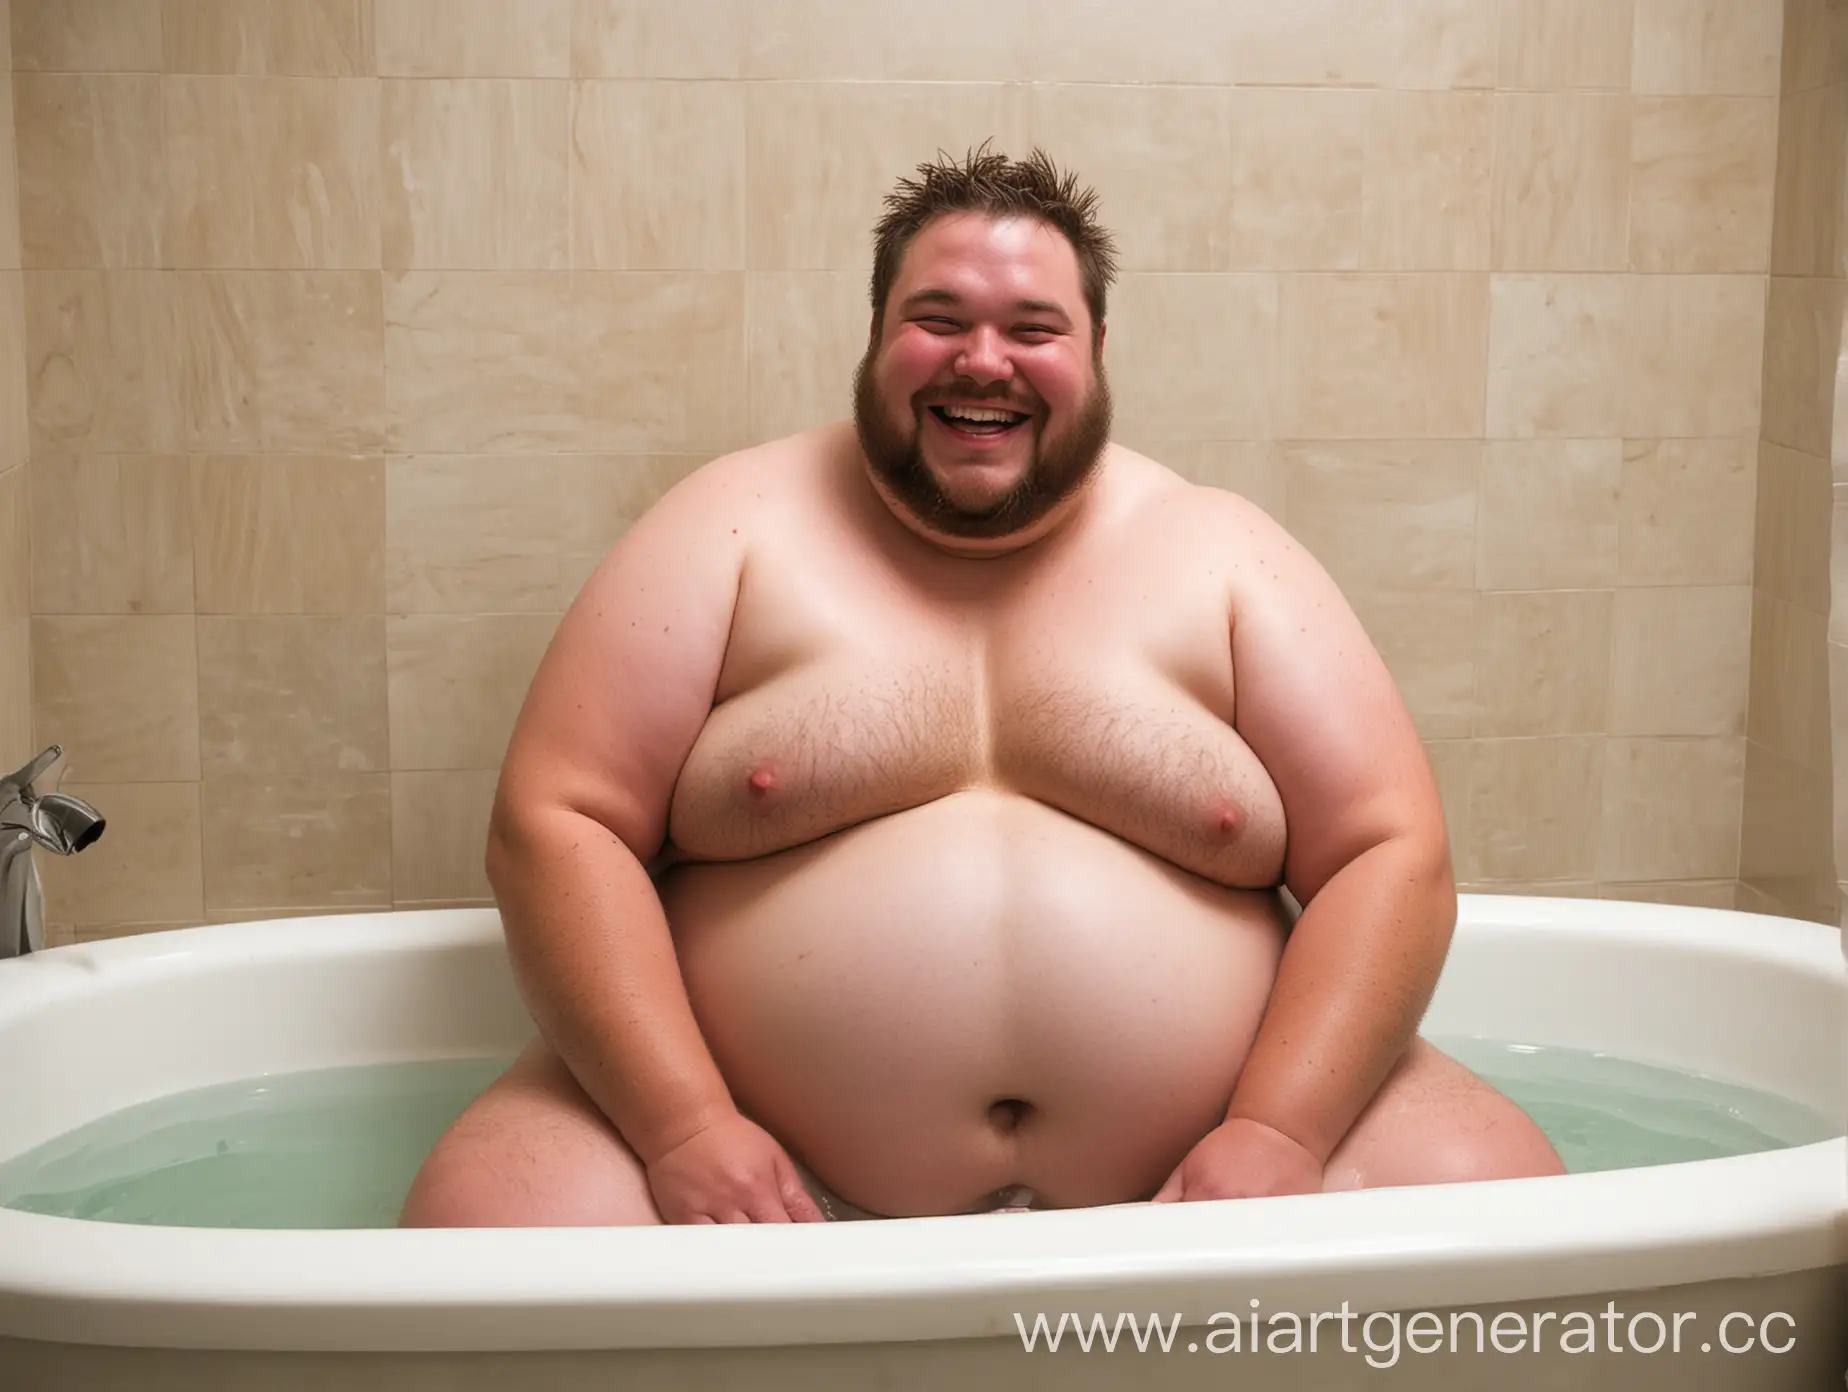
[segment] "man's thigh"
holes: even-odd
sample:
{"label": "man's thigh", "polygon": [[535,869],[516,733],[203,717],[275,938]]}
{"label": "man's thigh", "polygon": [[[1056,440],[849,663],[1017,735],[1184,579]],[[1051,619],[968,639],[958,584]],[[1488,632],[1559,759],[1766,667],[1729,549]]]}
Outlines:
{"label": "man's thigh", "polygon": [[1518,1106],[1447,1055],[1421,1039],[1415,1041],[1329,1160],[1325,1173],[1326,1191],[1551,1175],[1565,1172],[1559,1157],[1540,1129]]}
{"label": "man's thigh", "polygon": [[537,1039],[450,1126],[427,1157],[408,1194],[400,1219],[401,1226],[567,1226],[659,1224],[643,1165],[579,1085],[557,1054]]}

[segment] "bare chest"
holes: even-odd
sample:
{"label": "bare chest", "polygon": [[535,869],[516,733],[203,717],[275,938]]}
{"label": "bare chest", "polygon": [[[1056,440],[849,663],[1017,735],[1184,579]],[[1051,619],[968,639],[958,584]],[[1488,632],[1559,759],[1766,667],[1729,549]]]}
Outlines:
{"label": "bare chest", "polygon": [[772,855],[874,819],[895,816],[971,787],[997,787],[1090,823],[1185,869],[1230,886],[1269,886],[1280,879],[1284,834],[1282,807],[1273,783],[1233,726],[1235,688],[1224,594],[1215,584],[1162,584],[1163,576],[1103,571],[1054,579],[992,602],[933,604],[890,576],[814,564],[798,571],[758,570],[741,592],[720,698],[682,768],[670,813],[670,835],[678,853],[691,859],[738,860]]}

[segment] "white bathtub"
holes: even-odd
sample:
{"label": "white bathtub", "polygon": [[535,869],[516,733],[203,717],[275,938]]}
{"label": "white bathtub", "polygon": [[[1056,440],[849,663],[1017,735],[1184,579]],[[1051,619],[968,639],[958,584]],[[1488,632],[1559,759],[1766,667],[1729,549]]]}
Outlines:
{"label": "white bathtub", "polygon": [[[747,1388],[1458,1387],[1818,1388],[1839,1385],[1848,1359],[1848,1150],[1840,1139],[1754,1156],[1594,1175],[1273,1200],[829,1225],[660,1229],[254,1231],[145,1228],[0,1210],[0,1388],[320,1388],[336,1374],[362,1388]],[[267,1072],[513,1052],[530,1036],[490,910],[315,918],[200,928],[59,949],[0,965],[0,1159],[104,1114],[172,1092]],[[1721,911],[1582,901],[1464,897],[1457,940],[1425,1030],[1612,1051],[1761,1087],[1837,1117],[1848,1113],[1848,975],[1834,929]],[[1024,1351],[1015,1320],[1059,1313],[1184,1317],[1170,1352],[1139,1352],[1126,1330],[1116,1350]],[[1219,1350],[1255,1301],[1261,1318],[1293,1311],[1318,1352],[1252,1351],[1245,1321],[1238,1354]],[[1458,1308],[1481,1312],[1488,1343],[1477,1353],[1474,1322],[1450,1322]],[[1585,1330],[1592,1314],[1598,1352],[1561,1351]],[[1288,1340],[1288,1325],[1263,1324],[1261,1338]]]}

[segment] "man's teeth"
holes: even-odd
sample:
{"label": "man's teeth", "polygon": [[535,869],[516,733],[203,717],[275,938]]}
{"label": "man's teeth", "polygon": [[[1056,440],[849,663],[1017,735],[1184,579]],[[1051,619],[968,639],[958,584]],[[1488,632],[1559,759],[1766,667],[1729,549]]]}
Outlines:
{"label": "man's teeth", "polygon": [[966,420],[975,423],[1012,423],[1017,413],[1005,410],[989,408],[944,407],[942,412],[950,419]]}

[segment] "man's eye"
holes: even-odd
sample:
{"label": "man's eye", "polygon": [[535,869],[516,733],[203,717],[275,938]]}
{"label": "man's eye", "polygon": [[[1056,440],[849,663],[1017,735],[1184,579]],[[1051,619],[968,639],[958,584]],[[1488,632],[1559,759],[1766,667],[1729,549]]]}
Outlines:
{"label": "man's eye", "polygon": [[956,321],[940,317],[933,317],[920,320],[919,322],[928,326],[941,325],[953,330],[961,327]]}
{"label": "man's eye", "polygon": [[1016,331],[1025,334],[1042,334],[1051,335],[1056,331],[1049,326],[1041,325],[1023,325]]}

